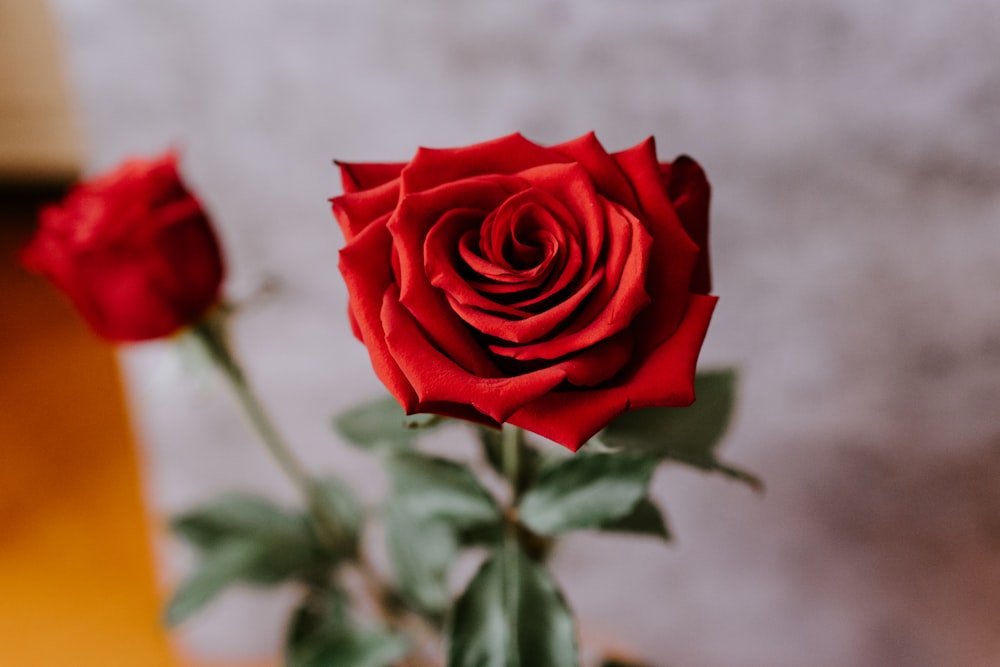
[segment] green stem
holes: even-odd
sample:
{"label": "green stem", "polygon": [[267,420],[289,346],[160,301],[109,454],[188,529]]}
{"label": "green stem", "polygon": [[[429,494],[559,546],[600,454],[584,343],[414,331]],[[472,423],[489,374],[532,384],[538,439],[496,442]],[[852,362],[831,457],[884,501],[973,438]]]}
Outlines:
{"label": "green stem", "polygon": [[501,436],[501,458],[504,477],[508,480],[512,490],[513,505],[517,501],[520,493],[520,460],[521,428],[506,424],[502,427]]}
{"label": "green stem", "polygon": [[192,332],[196,338],[205,348],[229,382],[240,403],[267,450],[290,480],[304,496],[310,513],[323,537],[332,547],[337,544],[340,532],[336,520],[328,511],[311,477],[277,430],[261,402],[253,390],[244,373],[227,344],[221,322],[215,321],[210,317],[193,327]]}
{"label": "green stem", "polygon": [[519,606],[518,537],[518,524],[514,510],[520,495],[520,450],[522,433],[520,428],[506,424],[502,427],[501,438],[501,458],[503,472],[511,487],[511,519],[508,523],[501,552],[502,564],[502,593],[504,597],[505,618],[508,629],[510,645],[510,655],[515,657],[515,665],[520,665],[520,652],[518,632],[519,624]]}
{"label": "green stem", "polygon": [[508,629],[509,655],[514,659],[513,666],[520,667],[522,660],[519,636],[519,605],[520,601],[519,572],[519,555],[516,551],[520,548],[513,529],[508,531],[503,542],[501,555],[502,563],[502,583],[503,605],[505,613],[505,620]]}

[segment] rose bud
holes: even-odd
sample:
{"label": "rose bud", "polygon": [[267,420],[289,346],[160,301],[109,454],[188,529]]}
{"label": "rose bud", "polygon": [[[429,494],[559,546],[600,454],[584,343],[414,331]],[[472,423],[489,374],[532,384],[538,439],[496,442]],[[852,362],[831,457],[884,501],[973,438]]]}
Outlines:
{"label": "rose bud", "polygon": [[168,336],[198,321],[219,299],[224,269],[217,238],[202,207],[178,177],[176,154],[168,153],[154,160],[129,160],[112,172],[74,187],[61,203],[43,208],[36,234],[20,255],[24,266],[47,277],[70,298],[97,335],[114,342],[139,341]]}
{"label": "rose bud", "polygon": [[340,254],[340,267],[347,286],[352,327],[369,351],[375,372],[408,413],[428,412],[491,424],[510,422],[574,450],[627,409],[691,404],[696,362],[716,301],[711,290],[707,242],[710,187],[700,166],[688,157],[660,164],[652,138],[623,152],[608,153],[592,133],[555,147],[542,147],[517,134],[458,149],[419,149],[411,162],[387,164],[339,163],[345,194],[330,200],[347,242]]}

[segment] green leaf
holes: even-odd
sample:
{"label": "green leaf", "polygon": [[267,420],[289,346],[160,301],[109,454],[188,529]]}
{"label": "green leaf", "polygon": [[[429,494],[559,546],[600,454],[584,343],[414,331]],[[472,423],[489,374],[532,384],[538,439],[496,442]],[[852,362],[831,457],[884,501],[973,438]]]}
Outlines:
{"label": "green leaf", "polygon": [[[521,432],[518,442],[518,477],[516,493],[519,495],[533,483],[543,462],[543,458],[538,450],[528,444]],[[501,476],[505,475],[503,468],[501,434],[500,430],[483,426],[477,426],[476,430],[486,459],[492,468]]]}
{"label": "green leaf", "polygon": [[514,540],[508,540],[481,568],[455,605],[448,629],[448,667],[577,667],[578,663],[574,620],[557,586],[545,568],[527,557]]}
{"label": "green leaf", "polygon": [[234,541],[212,551],[201,560],[197,569],[176,590],[168,603],[165,613],[165,621],[168,626],[174,626],[182,622],[207,604],[231,584],[245,578],[249,572],[258,566],[264,555],[262,545],[244,541]]}
{"label": "green leaf", "polygon": [[260,555],[258,560],[243,572],[243,580],[254,583],[270,584],[297,577],[308,578],[332,562],[331,554],[318,540],[308,518],[301,514],[285,510],[261,498],[248,495],[237,494],[223,497],[175,518],[172,522],[172,529],[180,536],[198,547],[204,558],[212,557],[215,552],[228,549],[235,544],[234,550],[251,549]]}
{"label": "green leaf", "polygon": [[352,558],[357,555],[363,518],[363,511],[361,505],[350,488],[335,478],[323,478],[313,483],[314,492],[312,500],[315,511],[320,512],[331,520],[335,527],[335,544],[329,546],[337,558]]}
{"label": "green leaf", "polygon": [[442,419],[435,415],[415,415],[407,416],[395,398],[388,396],[356,406],[335,417],[333,424],[336,431],[350,443],[363,448],[370,449],[386,448],[393,449],[406,448],[410,446],[421,431],[436,426]]}
{"label": "green leaf", "polygon": [[172,521],[173,530],[200,550],[200,559],[190,577],[181,584],[168,606],[166,616],[168,623],[179,623],[206,604],[226,587],[239,582],[260,585],[271,585],[292,579],[307,581],[321,578],[334,561],[333,554],[320,542],[306,517],[283,509],[261,498],[247,495],[230,495],[179,516]]}
{"label": "green leaf", "polygon": [[465,466],[451,460],[408,452],[400,452],[388,459],[387,463],[393,483],[395,502],[405,504],[410,515],[419,521],[442,521],[456,529],[496,523],[502,519],[500,510],[492,496],[484,489],[471,471]]}
{"label": "green leaf", "polygon": [[523,497],[518,509],[521,521],[532,531],[545,535],[552,535],[574,530],[599,528],[605,524],[628,515],[646,494],[657,460],[653,457],[641,454],[618,452],[574,456],[554,463],[542,471],[537,482]]}
{"label": "green leaf", "polygon": [[622,532],[660,537],[664,540],[670,540],[671,536],[659,508],[648,498],[644,498],[638,502],[630,513],[622,517],[604,523],[599,527],[601,531]]}
{"label": "green leaf", "polygon": [[599,440],[612,447],[649,453],[706,470],[719,472],[749,484],[757,489],[762,487],[760,480],[751,474],[719,462],[714,452],[729,425],[735,401],[737,375],[733,368],[698,373],[695,384],[696,401],[688,408],[642,408],[623,413],[600,433]]}
{"label": "green leaf", "polygon": [[392,634],[376,630],[358,630],[351,622],[348,597],[341,589],[312,589],[304,601],[295,611],[286,638],[286,664],[292,667],[390,667],[408,653],[408,642]]}
{"label": "green leaf", "polygon": [[502,532],[502,514],[495,501],[466,466],[446,459],[426,456],[415,452],[398,452],[386,460],[393,483],[393,492],[385,514],[389,550],[401,595],[407,602],[425,613],[439,614],[445,610],[450,600],[447,584],[448,570],[460,546]]}
{"label": "green leaf", "polygon": [[402,503],[388,506],[385,516],[389,553],[400,592],[407,603],[425,612],[439,614],[446,609],[450,601],[447,580],[448,570],[458,550],[458,543],[454,530],[440,521],[422,521],[414,518]]}
{"label": "green leaf", "polygon": [[459,545],[463,547],[480,546],[495,548],[503,542],[505,525],[500,521],[492,523],[460,528],[457,532],[457,537]]}
{"label": "green leaf", "polygon": [[338,588],[333,589],[311,589],[305,599],[293,613],[286,637],[286,664],[294,664],[306,652],[312,651],[315,645],[338,638],[350,629],[349,602],[345,593]]}
{"label": "green leaf", "polygon": [[295,541],[302,538],[304,526],[301,516],[288,511],[261,497],[239,493],[223,496],[191,511],[178,515],[171,520],[171,530],[180,537],[203,550],[208,550],[228,541],[248,538],[279,541]]}
{"label": "green leaf", "polygon": [[372,630],[352,630],[301,651],[289,665],[289,667],[393,667],[409,653],[410,643],[402,637],[384,631]]}

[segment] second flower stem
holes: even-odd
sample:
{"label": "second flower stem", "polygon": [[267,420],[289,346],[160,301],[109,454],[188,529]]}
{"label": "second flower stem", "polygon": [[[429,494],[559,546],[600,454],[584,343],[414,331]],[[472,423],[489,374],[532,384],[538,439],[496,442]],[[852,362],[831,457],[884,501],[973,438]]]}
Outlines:
{"label": "second flower stem", "polygon": [[[229,346],[223,321],[210,316],[194,327],[191,332],[206,350],[228,381],[265,447],[289,479],[305,498],[309,514],[322,540],[336,551],[342,537],[341,530],[336,516],[332,514],[323,498],[321,490],[280,434],[257,396]],[[365,561],[359,559],[356,566],[369,591],[369,594],[381,613],[392,627],[408,629],[419,637],[434,636],[434,628],[429,626],[418,616],[391,609],[384,604],[386,593],[377,575]],[[434,660],[426,655],[427,649],[423,645],[413,665],[433,665]]]}
{"label": "second flower stem", "polygon": [[289,479],[305,498],[309,512],[324,540],[334,549],[339,541],[340,533],[336,519],[328,511],[312,478],[279,433],[251,386],[229,347],[222,323],[210,317],[193,328],[193,334],[205,348],[228,381],[265,447]]}

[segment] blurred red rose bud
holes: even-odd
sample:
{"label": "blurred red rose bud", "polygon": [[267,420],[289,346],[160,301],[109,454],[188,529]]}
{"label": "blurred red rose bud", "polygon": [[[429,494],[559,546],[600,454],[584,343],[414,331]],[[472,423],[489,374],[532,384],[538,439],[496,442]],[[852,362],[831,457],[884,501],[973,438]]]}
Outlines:
{"label": "blurred red rose bud", "polygon": [[224,269],[217,238],[201,205],[179,179],[176,156],[172,152],[152,160],[129,160],[112,172],[76,186],[61,203],[42,209],[38,232],[20,254],[24,266],[47,277],[68,296],[96,333],[112,342],[140,341],[164,337],[198,321],[219,299]]}

